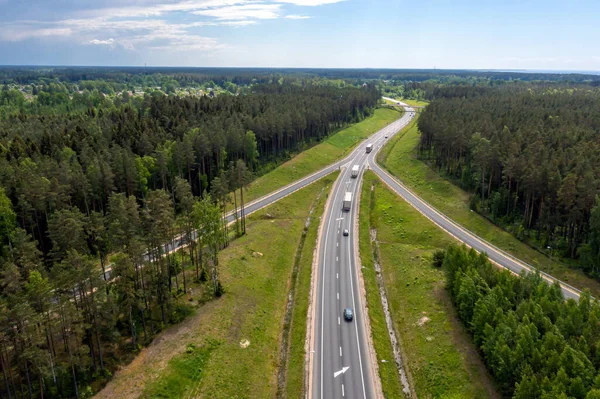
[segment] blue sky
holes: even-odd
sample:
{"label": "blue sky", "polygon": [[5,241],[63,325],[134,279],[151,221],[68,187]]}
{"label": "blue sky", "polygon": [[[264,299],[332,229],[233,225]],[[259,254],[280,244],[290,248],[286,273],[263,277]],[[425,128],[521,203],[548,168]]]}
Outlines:
{"label": "blue sky", "polygon": [[0,0],[0,64],[57,65],[137,65],[162,66],[342,67],[349,68],[423,68],[600,70],[600,1],[584,0],[476,0],[416,0],[133,0]]}

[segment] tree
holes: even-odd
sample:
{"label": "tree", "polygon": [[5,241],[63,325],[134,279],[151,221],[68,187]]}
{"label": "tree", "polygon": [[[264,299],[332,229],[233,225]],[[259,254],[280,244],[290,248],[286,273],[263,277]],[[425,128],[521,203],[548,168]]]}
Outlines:
{"label": "tree", "polygon": [[75,250],[81,253],[88,253],[86,229],[88,223],[87,219],[77,208],[74,207],[60,210],[54,213],[49,221],[48,230],[48,234],[53,245],[52,252],[57,261],[63,259],[69,250]]}
{"label": "tree", "polygon": [[[192,193],[190,184],[186,181],[178,177],[175,180],[175,195],[178,205],[178,209],[180,213],[181,223],[183,229],[186,242],[189,248],[190,260],[192,267],[196,264],[194,255],[196,247],[196,241],[194,238],[194,226],[192,216],[194,202],[194,198]],[[185,264],[183,260],[183,250],[182,252],[182,272],[183,276],[184,292],[187,292],[187,286],[185,270]]]}
{"label": "tree", "polygon": [[[155,282],[157,289],[158,300],[160,305],[163,324],[167,325],[167,307],[170,313],[170,308],[171,304],[170,297],[167,293],[171,288],[170,260],[169,254],[165,253],[164,246],[169,241],[173,234],[174,218],[171,205],[171,200],[169,194],[164,190],[152,190],[148,194],[144,211],[144,221],[145,229],[151,260],[156,265],[155,270]],[[163,255],[167,255],[167,264],[165,264]]]}
{"label": "tree", "polygon": [[211,272],[211,279],[214,295],[218,296],[222,295],[223,291],[218,275],[218,252],[223,243],[222,222],[221,213],[218,205],[214,203],[210,195],[205,195],[205,197],[194,205],[193,215],[199,237],[202,237],[199,241],[205,243],[208,247],[210,255],[208,261]]}
{"label": "tree", "polygon": [[6,195],[4,189],[0,186],[0,245],[10,245],[10,238],[12,233],[16,226],[16,215],[12,207],[12,204]]}

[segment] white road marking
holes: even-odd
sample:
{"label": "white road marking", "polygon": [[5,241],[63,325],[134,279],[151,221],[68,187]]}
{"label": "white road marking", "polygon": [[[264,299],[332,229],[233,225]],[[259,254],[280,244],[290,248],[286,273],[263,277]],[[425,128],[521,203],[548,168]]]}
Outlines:
{"label": "white road marking", "polygon": [[337,294],[337,298],[339,301],[339,291]]}
{"label": "white road marking", "polygon": [[344,389],[344,384],[342,384],[342,396],[345,396]]}
{"label": "white road marking", "polygon": [[336,262],[339,260],[337,255],[336,258]]}
{"label": "white road marking", "polygon": [[341,321],[339,315],[338,318],[338,325],[342,324],[339,322]]}
{"label": "white road marking", "polygon": [[339,279],[339,273],[336,273],[336,279]]}
{"label": "white road marking", "polygon": [[342,348],[340,345],[340,358],[342,355]]}
{"label": "white road marking", "polygon": [[336,242],[336,246],[339,247],[339,241],[337,244]]}
{"label": "white road marking", "polygon": [[[345,373],[349,368],[347,365],[346,367],[344,367],[340,370],[334,373],[334,378],[335,378],[340,375]],[[341,351],[341,346],[340,349]]]}

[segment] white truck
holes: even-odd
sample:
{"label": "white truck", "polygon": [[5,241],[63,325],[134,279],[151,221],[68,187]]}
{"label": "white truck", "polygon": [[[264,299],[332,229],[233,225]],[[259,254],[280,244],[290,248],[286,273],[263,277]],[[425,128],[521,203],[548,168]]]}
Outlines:
{"label": "white truck", "polygon": [[366,149],[366,153],[370,153],[371,152],[373,148],[373,144],[372,143],[368,143],[370,144],[367,144]]}
{"label": "white truck", "polygon": [[351,207],[352,195],[352,193],[350,192],[346,192],[344,196],[343,205],[343,211],[349,211]]}
{"label": "white truck", "polygon": [[354,165],[351,170],[351,176],[352,178],[356,178],[358,176],[359,172],[359,165]]}

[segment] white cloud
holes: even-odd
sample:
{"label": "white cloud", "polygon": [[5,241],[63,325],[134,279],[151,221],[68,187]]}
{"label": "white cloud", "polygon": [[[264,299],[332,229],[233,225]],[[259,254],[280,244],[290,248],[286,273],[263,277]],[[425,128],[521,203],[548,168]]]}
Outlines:
{"label": "white cloud", "polygon": [[248,4],[246,5],[220,7],[203,10],[194,11],[193,14],[213,17],[222,20],[231,20],[246,19],[250,18],[255,19],[274,19],[279,17],[281,5],[279,4]]}
{"label": "white cloud", "polygon": [[299,6],[318,6],[337,3],[341,2],[346,0],[276,0],[279,2],[284,3],[288,3],[293,4]]}
{"label": "white cloud", "polygon": [[311,18],[310,16],[300,15],[287,15],[283,18],[290,19],[298,20],[307,19]]}
{"label": "white cloud", "polygon": [[89,41],[88,43],[92,45],[107,45],[114,46],[114,39],[112,38],[108,38],[110,39],[104,40],[94,39]]}
{"label": "white cloud", "polygon": [[209,38],[199,35],[197,30],[209,26],[242,27],[256,24],[260,21],[281,18],[302,20],[312,17],[296,14],[286,14],[283,9],[290,4],[301,6],[315,6],[334,3],[345,0],[136,0],[122,6],[117,1],[110,0],[109,4],[100,2],[99,9],[76,9],[61,20],[36,21],[28,20],[0,23],[0,41],[8,41],[15,42],[30,39],[70,40],[81,44],[112,47],[121,46],[125,49],[198,50],[221,49],[224,45],[214,38]]}
{"label": "white cloud", "polygon": [[144,6],[120,6],[117,8],[108,8],[92,10],[85,12],[84,15],[92,15],[96,16],[101,15],[109,17],[146,17],[159,16],[167,13],[176,12],[190,12],[205,9],[241,5],[261,2],[264,0],[197,0],[195,1],[180,1],[152,4]]}
{"label": "white cloud", "polygon": [[34,24],[28,23],[21,25],[20,24],[9,23],[0,26],[0,40],[11,42],[15,42],[33,38],[62,37],[70,36],[72,33],[71,29],[63,27],[49,28],[41,27]]}
{"label": "white cloud", "polygon": [[214,25],[233,26],[244,26],[253,25],[257,23],[257,21],[253,20],[239,20],[237,21],[222,21]]}

